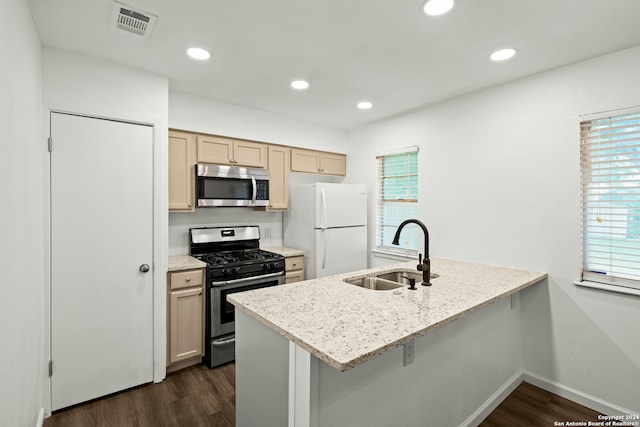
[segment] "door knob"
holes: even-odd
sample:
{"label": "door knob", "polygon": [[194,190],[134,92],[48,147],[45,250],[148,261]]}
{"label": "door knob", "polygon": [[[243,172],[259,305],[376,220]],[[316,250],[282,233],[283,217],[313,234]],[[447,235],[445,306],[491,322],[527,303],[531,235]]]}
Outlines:
{"label": "door knob", "polygon": [[148,264],[141,264],[139,268],[140,272],[146,273],[147,272],[151,269],[150,268]]}

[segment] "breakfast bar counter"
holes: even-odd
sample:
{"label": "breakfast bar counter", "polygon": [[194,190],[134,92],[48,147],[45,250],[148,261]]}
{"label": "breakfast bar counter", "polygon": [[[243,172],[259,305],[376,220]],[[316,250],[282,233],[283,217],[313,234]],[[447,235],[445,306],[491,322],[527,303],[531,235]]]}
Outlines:
{"label": "breakfast bar counter", "polygon": [[439,258],[431,258],[432,272],[440,276],[431,280],[432,286],[421,286],[419,282],[415,291],[405,287],[394,290],[372,290],[346,283],[344,279],[378,275],[388,271],[404,270],[408,272],[415,272],[416,262],[408,262],[285,285],[229,295],[228,300],[239,309],[308,351],[331,366],[341,371],[348,370],[376,356],[500,299],[515,293],[546,278],[545,273]]}
{"label": "breakfast bar counter", "polygon": [[415,261],[228,295],[228,300],[235,306],[236,330],[236,409],[238,426],[264,425],[315,426],[437,426],[476,425],[522,381],[524,373],[522,349],[521,305],[527,302],[526,293],[537,286],[547,286],[546,273],[432,257],[430,271],[439,277],[431,279],[432,286],[421,286],[419,279],[415,291],[404,285],[382,291],[356,285],[391,272],[397,277],[406,276],[418,277]]}

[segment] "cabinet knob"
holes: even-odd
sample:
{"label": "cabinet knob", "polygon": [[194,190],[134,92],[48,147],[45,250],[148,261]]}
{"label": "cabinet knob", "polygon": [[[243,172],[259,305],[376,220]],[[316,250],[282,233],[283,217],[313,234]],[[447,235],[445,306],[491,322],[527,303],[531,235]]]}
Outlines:
{"label": "cabinet knob", "polygon": [[186,280],[188,282],[192,281],[191,280],[191,277],[187,277]]}
{"label": "cabinet knob", "polygon": [[147,264],[143,264],[139,266],[139,271],[145,273],[149,271],[150,269],[149,265]]}

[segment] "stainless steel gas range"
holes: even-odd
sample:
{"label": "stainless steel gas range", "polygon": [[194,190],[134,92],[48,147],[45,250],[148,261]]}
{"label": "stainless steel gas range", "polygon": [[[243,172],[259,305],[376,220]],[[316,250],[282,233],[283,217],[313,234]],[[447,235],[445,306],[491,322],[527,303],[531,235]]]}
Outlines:
{"label": "stainless steel gas range", "polygon": [[207,263],[206,277],[205,364],[210,367],[218,366],[235,359],[235,325],[234,306],[226,301],[226,296],[233,293],[283,284],[285,280],[285,264],[283,256],[259,249],[259,226],[233,226],[231,227],[216,227],[194,228],[189,229],[191,255]]}

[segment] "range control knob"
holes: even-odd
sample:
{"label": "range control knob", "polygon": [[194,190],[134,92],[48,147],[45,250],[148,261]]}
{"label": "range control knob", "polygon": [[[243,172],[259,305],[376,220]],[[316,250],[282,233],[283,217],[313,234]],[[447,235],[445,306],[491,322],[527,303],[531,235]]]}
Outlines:
{"label": "range control knob", "polygon": [[233,270],[234,274],[239,274],[240,272],[240,267],[235,267]]}
{"label": "range control knob", "polygon": [[228,269],[222,269],[221,272],[223,276],[229,275],[232,272]]}

